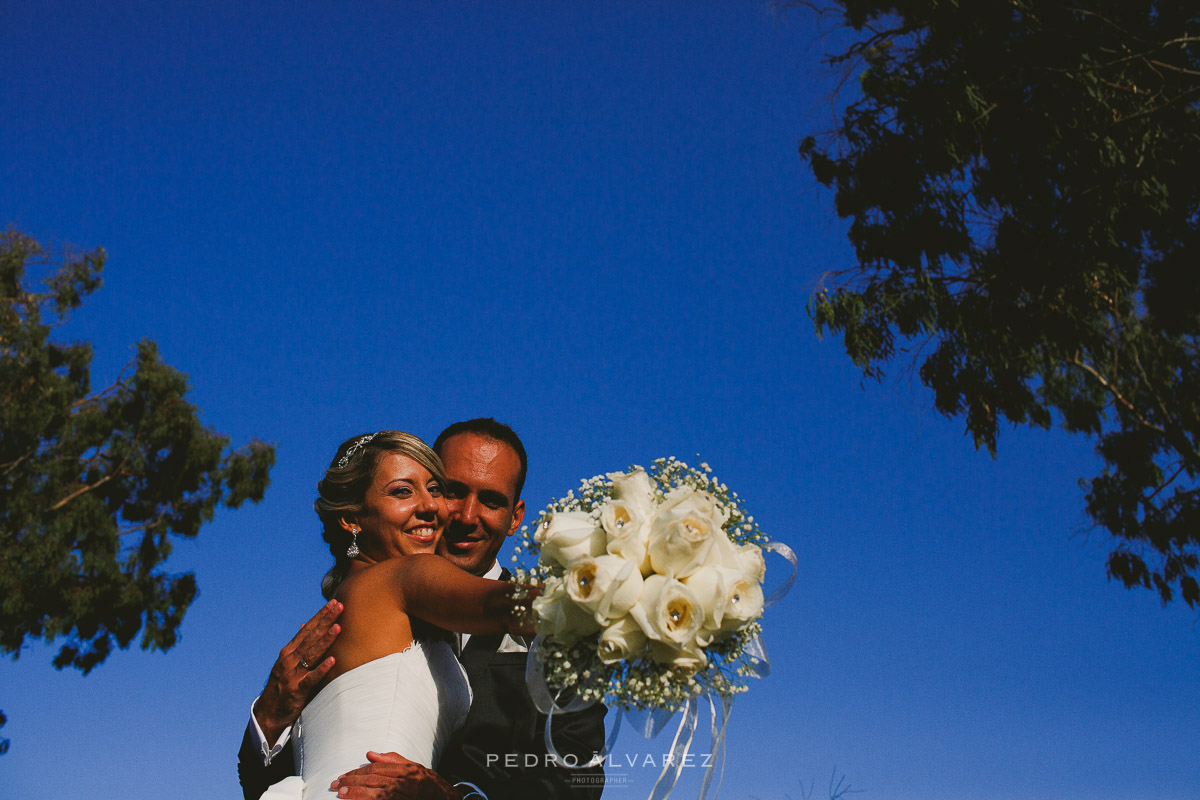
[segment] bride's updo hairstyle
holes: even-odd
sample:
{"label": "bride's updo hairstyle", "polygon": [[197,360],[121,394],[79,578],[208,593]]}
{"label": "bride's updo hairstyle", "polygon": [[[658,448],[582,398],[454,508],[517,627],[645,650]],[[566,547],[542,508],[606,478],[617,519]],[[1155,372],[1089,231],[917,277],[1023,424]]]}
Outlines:
{"label": "bride's updo hairstyle", "polygon": [[353,537],[340,524],[341,518],[358,514],[364,510],[366,492],[373,480],[381,454],[391,452],[406,456],[424,467],[444,486],[446,479],[443,465],[436,453],[418,437],[402,431],[385,430],[372,434],[361,434],[346,440],[340,445],[323,478],[317,485],[318,495],[314,508],[323,525],[323,537],[336,561],[322,580],[322,594],[328,600],[349,572],[350,559],[346,554]]}

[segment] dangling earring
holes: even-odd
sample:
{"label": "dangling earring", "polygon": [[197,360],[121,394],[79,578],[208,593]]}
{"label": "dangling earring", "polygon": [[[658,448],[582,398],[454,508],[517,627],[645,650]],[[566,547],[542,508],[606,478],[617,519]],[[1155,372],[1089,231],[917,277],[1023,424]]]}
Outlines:
{"label": "dangling earring", "polygon": [[352,542],[346,553],[347,557],[352,558],[357,557],[360,552],[357,542],[357,535],[359,531],[359,527],[352,527],[350,531],[352,535]]}

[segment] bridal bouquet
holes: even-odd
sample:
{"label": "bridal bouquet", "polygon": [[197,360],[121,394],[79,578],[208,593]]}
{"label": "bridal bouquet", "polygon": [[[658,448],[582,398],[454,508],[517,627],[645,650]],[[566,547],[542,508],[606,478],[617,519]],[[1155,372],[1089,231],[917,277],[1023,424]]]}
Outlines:
{"label": "bridal bouquet", "polygon": [[518,571],[518,581],[541,580],[543,593],[532,602],[538,636],[535,655],[551,691],[570,690],[579,701],[600,701],[630,709],[679,709],[703,694],[727,697],[746,690],[746,678],[765,673],[758,620],[764,608],[764,546],[770,546],[735,492],[715,479],[706,463],[695,469],[673,457],[656,460],[647,471],[640,467],[583,480],[579,490],[549,504],[531,532],[524,528],[522,547],[539,556],[536,568]]}

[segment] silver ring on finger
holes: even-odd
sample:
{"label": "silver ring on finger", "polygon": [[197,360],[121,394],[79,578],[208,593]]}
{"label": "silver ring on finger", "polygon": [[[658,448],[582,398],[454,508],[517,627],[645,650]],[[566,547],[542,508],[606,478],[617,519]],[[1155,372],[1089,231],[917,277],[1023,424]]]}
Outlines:
{"label": "silver ring on finger", "polygon": [[299,661],[299,666],[307,670],[311,671],[314,667],[308,663],[305,659],[301,657]]}

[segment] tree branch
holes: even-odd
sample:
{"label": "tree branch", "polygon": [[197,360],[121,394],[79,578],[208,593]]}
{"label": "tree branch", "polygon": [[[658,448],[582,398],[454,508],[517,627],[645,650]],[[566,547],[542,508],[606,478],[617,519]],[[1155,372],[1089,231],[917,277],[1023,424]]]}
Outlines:
{"label": "tree branch", "polygon": [[[1184,464],[1194,466],[1200,462],[1200,456],[1193,442],[1188,439],[1185,431],[1176,424],[1171,424],[1170,429],[1164,431],[1164,435],[1184,460]],[[1163,418],[1169,422],[1176,418],[1170,412],[1160,392],[1158,392],[1146,371],[1142,363],[1136,346],[1131,346],[1133,360],[1145,387],[1154,399]]]}
{"label": "tree branch", "polygon": [[971,121],[971,125],[973,126],[982,120],[986,116],[987,116],[998,107],[998,103],[994,102],[992,104]]}
{"label": "tree branch", "polygon": [[1148,60],[1148,63],[1158,67],[1183,74],[1200,77],[1200,71],[1187,69],[1176,65],[1156,60]]}
{"label": "tree branch", "polygon": [[118,536],[124,536],[129,534],[147,530],[152,527],[164,521],[168,516],[167,512],[162,512],[151,521],[147,522],[124,529],[118,531]]}
{"label": "tree branch", "polygon": [[1085,16],[1095,17],[1096,18],[1128,38],[1136,41],[1149,43],[1149,41],[1133,34],[1110,19],[1106,16],[1097,12],[1082,8],[1076,7],[1070,7],[1066,10]]}
{"label": "tree branch", "polygon": [[1070,363],[1080,368],[1090,375],[1123,406],[1134,416],[1143,427],[1165,436],[1167,435],[1166,430],[1148,421],[1129,400],[1125,398],[1115,386],[1090,365],[1082,361],[1076,356],[1071,359]]}
{"label": "tree branch", "polygon": [[94,483],[85,485],[63,498],[50,508],[52,511],[57,510],[79,496],[95,489],[110,481],[120,474],[119,467],[118,469],[101,478]]}
{"label": "tree branch", "polygon": [[1189,89],[1182,92],[1153,107],[1128,116],[1122,116],[1116,115],[1114,109],[1114,122],[1122,122],[1139,118],[1159,111],[1171,105],[1188,96],[1200,92],[1200,86],[1194,86]]}
{"label": "tree branch", "polygon": [[7,475],[10,473],[23,462],[29,458],[37,452],[38,447],[36,444],[34,447],[13,461],[3,465],[4,467],[3,475]]}
{"label": "tree branch", "polygon": [[[130,456],[127,454],[115,468],[110,473],[91,484],[85,485],[65,497],[51,507],[52,511],[57,510],[79,496],[88,492],[92,491],[122,474],[124,467],[128,461]],[[132,444],[136,444],[138,438],[136,434]]]}
{"label": "tree branch", "polygon": [[1159,494],[1173,483],[1186,468],[1186,463],[1181,463],[1172,476],[1164,482],[1148,496],[1143,497],[1143,503],[1148,504],[1154,500]]}
{"label": "tree branch", "polygon": [[98,401],[106,395],[118,388],[127,388],[125,381],[125,375],[136,362],[132,360],[124,365],[113,383],[101,391],[91,394],[71,404],[67,409],[72,412],[90,403]]}

